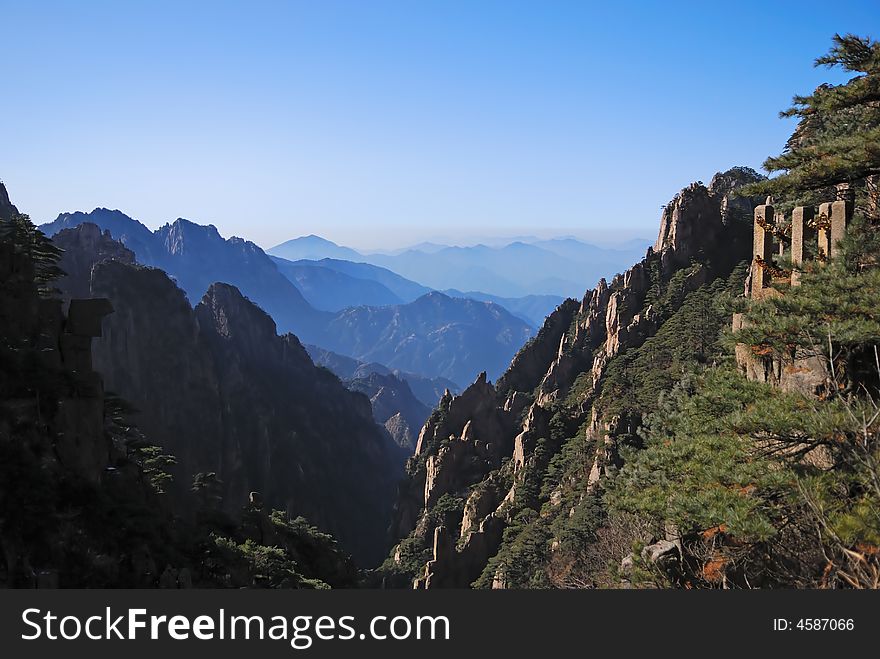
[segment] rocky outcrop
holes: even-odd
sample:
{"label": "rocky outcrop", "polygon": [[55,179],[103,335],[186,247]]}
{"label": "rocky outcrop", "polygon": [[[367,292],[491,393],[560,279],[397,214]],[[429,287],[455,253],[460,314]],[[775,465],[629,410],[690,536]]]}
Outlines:
{"label": "rocky outcrop", "polygon": [[0,183],[0,220],[8,220],[14,215],[18,215],[18,210],[10,201],[7,190],[1,180]]}
{"label": "rocky outcrop", "polygon": [[[724,252],[740,254],[743,249],[750,249],[750,234],[746,229],[754,206],[760,203],[759,199],[740,196],[735,192],[742,186],[762,177],[749,168],[737,167],[715,175],[707,187],[698,182],[692,184],[680,192],[665,206],[661,217],[660,230],[653,251],[663,254],[664,272],[687,265],[691,258],[704,258],[714,250],[717,256],[724,256]],[[721,240],[727,241],[727,249],[721,249]]]}
{"label": "rocky outcrop", "polygon": [[[599,400],[608,367],[628,350],[639,347],[661,327],[688,294],[719,276],[725,276],[750,253],[750,216],[755,200],[735,196],[738,188],[758,177],[752,170],[737,168],[715,176],[707,187],[698,182],[683,189],[664,209],[657,241],[641,261],[609,282],[602,280],[579,302],[567,301],[548,317],[538,335],[519,352],[495,389],[480,380],[457,397],[446,397],[421,430],[415,457],[408,466],[409,480],[400,489],[393,531],[432,549],[433,558],[414,575],[415,587],[466,587],[479,577],[496,588],[509,583],[501,566],[491,575],[481,574],[504,543],[502,532],[522,501],[535,496],[534,473],[545,479],[551,455],[560,449],[557,438],[584,432],[585,445],[595,447],[591,464],[584,465],[579,482],[565,486],[579,491],[581,500],[597,490],[607,470],[621,461],[615,437],[634,435],[641,420],[636,417],[606,414]],[[458,528],[450,528],[448,514],[441,527],[432,509],[445,494],[464,500]],[[550,505],[561,505],[561,483],[547,495]]]}
{"label": "rocky outcrop", "polygon": [[[826,361],[819,357],[816,350],[809,354],[803,350],[782,357],[739,342],[735,347],[735,359],[740,372],[749,380],[767,383],[786,391],[800,393],[806,396],[819,396],[833,385]],[[745,322],[743,314],[737,313],[733,315],[732,328],[734,332],[742,330]],[[747,281],[746,296],[750,294]]]}
{"label": "rocky outcrop", "polygon": [[[56,587],[61,583],[58,568],[67,563],[66,549],[49,550],[76,521],[64,521],[57,506],[58,502],[72,509],[79,502],[71,495],[74,491],[80,496],[117,475],[117,467],[133,467],[125,461],[125,449],[115,442],[108,429],[104,385],[92,362],[92,341],[101,335],[101,320],[114,310],[106,299],[72,299],[66,314],[60,301],[36,285],[41,256],[33,251],[35,239],[12,228],[0,235],[0,357],[4,366],[0,370],[0,492],[3,514],[0,534],[0,587]],[[0,213],[6,213],[5,221],[17,212],[0,184]],[[119,471],[119,478],[135,490],[138,486],[136,469],[131,481]],[[89,532],[80,528],[78,534],[84,538]]]}
{"label": "rocky outcrop", "polygon": [[577,302],[569,298],[556,308],[547,318],[537,335],[526,344],[516,355],[508,368],[497,382],[497,390],[505,395],[511,392],[528,392],[534,390],[540,383],[546,372],[546,364],[554,358],[563,335],[568,331],[577,312]]}
{"label": "rocky outcrop", "polygon": [[[415,450],[408,467],[411,476],[400,485],[391,531],[392,538],[400,538],[411,532],[419,522],[420,514],[443,496],[480,481],[501,464],[502,457],[512,450],[514,424],[512,414],[498,406],[498,396],[492,384],[487,381],[485,373],[481,373],[477,380],[460,395],[454,397],[447,391],[421,430]],[[422,534],[429,532],[423,527]]]}

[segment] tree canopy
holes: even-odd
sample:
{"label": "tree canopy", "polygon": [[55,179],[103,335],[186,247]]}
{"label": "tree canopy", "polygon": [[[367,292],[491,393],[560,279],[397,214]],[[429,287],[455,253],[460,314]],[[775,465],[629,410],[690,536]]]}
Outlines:
{"label": "tree canopy", "polygon": [[855,75],[842,85],[822,84],[810,95],[793,97],[792,106],[780,113],[781,117],[799,119],[797,126],[780,155],[769,157],[764,164],[766,171],[780,175],[748,186],[744,193],[773,195],[788,203],[809,203],[817,200],[817,193],[827,199],[829,188],[841,183],[849,183],[856,187],[860,195],[877,197],[877,181],[871,178],[880,175],[880,43],[868,37],[835,34],[830,52],[815,60],[815,65],[836,68]]}

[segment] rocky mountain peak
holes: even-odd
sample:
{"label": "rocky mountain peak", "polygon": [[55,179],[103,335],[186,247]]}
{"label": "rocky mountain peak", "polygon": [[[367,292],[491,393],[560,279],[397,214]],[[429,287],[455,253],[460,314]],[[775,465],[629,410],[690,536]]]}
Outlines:
{"label": "rocky mountain peak", "polygon": [[8,219],[12,217],[12,215],[18,214],[18,210],[11,202],[9,198],[8,193],[2,181],[0,181],[0,220]]}
{"label": "rocky mountain peak", "polygon": [[172,223],[164,225],[156,232],[163,240],[167,252],[171,255],[181,255],[187,250],[191,242],[196,241],[202,243],[216,243],[225,242],[214,225],[200,225],[183,218],[179,218]]}
{"label": "rocky mountain peak", "polygon": [[718,239],[727,224],[735,220],[737,215],[753,206],[752,200],[737,196],[737,191],[746,184],[760,180],[761,176],[749,168],[736,167],[724,172],[715,174],[708,187],[701,182],[694,182],[682,190],[665,205],[661,217],[659,234],[653,252],[663,253],[664,270],[668,271],[673,267],[685,265],[700,252],[718,246]]}
{"label": "rocky mountain peak", "polygon": [[216,282],[211,285],[195,309],[196,316],[203,329],[212,328],[220,338],[251,346],[257,352],[265,351],[265,346],[273,344],[276,337],[276,325],[272,318],[243,295],[236,287],[226,283]]}

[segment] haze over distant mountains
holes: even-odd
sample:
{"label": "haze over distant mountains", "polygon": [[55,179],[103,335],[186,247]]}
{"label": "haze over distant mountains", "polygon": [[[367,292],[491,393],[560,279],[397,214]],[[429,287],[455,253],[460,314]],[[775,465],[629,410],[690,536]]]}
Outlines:
{"label": "haze over distant mountains", "polygon": [[[337,312],[349,307],[360,306],[383,306],[410,303],[433,290],[402,277],[388,269],[368,264],[335,259],[289,261],[273,255],[273,259],[279,269],[299,290],[312,306],[323,311]],[[540,327],[546,317],[563,301],[563,297],[555,295],[530,295],[514,298],[501,297],[478,291],[462,291],[455,289],[447,289],[440,292],[453,298],[463,298],[500,305],[535,328]]]}
{"label": "haze over distant mountains", "polygon": [[254,243],[235,237],[225,240],[213,225],[202,225],[180,218],[154,231],[118,210],[98,208],[89,213],[77,212],[60,214],[55,221],[39,227],[50,237],[66,228],[73,228],[85,222],[94,223],[134,252],[139,263],[159,268],[168,273],[186,293],[191,304],[197,304],[212,283],[223,282],[236,286],[250,299],[271,315],[282,331],[294,331],[300,337],[312,337],[329,317],[311,306],[296,287],[280,273],[269,257]]}
{"label": "haze over distant mountains", "polygon": [[404,277],[436,290],[478,291],[501,298],[517,298],[529,295],[553,295],[563,297],[580,294],[584,282],[604,277],[608,278],[621,271],[644,254],[649,241],[633,240],[614,248],[599,247],[570,237],[546,240],[528,238],[498,246],[481,244],[470,246],[448,246],[426,243],[405,250],[386,253],[365,253],[343,246],[314,235],[289,240],[268,250],[269,254],[292,261],[331,259],[353,260],[386,268]]}
{"label": "haze over distant mountains", "polygon": [[[254,243],[237,237],[226,239],[214,228],[180,218],[153,231],[118,210],[99,208],[89,213],[65,213],[41,227],[48,236],[90,222],[107,231],[134,252],[139,263],[165,270],[185,292],[191,304],[200,300],[211,285],[219,281],[237,287],[246,297],[271,315],[281,332],[293,332],[300,340],[364,362],[379,362],[388,367],[428,378],[443,377],[459,385],[471,382],[480,371],[487,371],[490,377],[497,377],[543,318],[557,304],[557,298],[543,300],[544,309],[531,309],[529,320],[490,300],[475,300],[473,296],[447,296],[379,267],[340,260],[309,265],[286,262],[271,258]],[[328,248],[319,238],[308,241]],[[343,247],[334,253],[347,254]]]}

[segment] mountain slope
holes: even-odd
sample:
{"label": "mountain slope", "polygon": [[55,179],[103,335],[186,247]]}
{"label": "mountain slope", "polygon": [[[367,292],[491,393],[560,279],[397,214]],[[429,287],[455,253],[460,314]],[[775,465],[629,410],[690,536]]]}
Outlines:
{"label": "mountain slope", "polygon": [[[289,588],[350,587],[356,583],[357,569],[331,538],[302,520],[267,510],[254,498],[233,517],[216,510],[214,492],[217,480],[207,477],[172,505],[166,490],[170,457],[152,444],[132,422],[127,402],[104,390],[102,378],[93,368],[92,342],[102,334],[102,318],[114,312],[106,298],[61,300],[44,277],[56,273],[59,254],[41,232],[23,218],[0,217],[0,350],[3,366],[0,370],[0,499],[2,503],[0,588],[102,588],[283,587]],[[100,247],[106,258],[130,259],[132,253],[94,229],[87,242]],[[67,281],[76,281],[85,269]]]}
{"label": "mountain slope", "polygon": [[[276,257],[271,257],[281,271],[299,288],[310,303],[317,308],[330,311],[338,311],[350,306],[383,306],[411,302],[432,290],[405,278],[387,269],[369,264],[326,258],[319,261],[303,260],[292,262]],[[553,295],[530,295],[512,298],[501,297],[477,291],[462,292],[456,289],[448,289],[441,292],[451,297],[472,299],[483,302],[492,302],[501,306],[534,327],[539,327],[547,316],[564,298]]]}
{"label": "mountain slope", "polygon": [[[50,234],[93,220],[103,229],[117,232],[126,238],[126,245],[142,263],[163,269],[182,287],[190,301],[198,301],[212,283],[223,282],[236,286],[250,300],[269,313],[283,332],[292,331],[303,341],[368,362],[379,361],[390,367],[432,378],[445,377],[454,381],[469,381],[481,368],[499,374],[531,329],[502,309],[466,300],[456,300],[432,305],[415,301],[405,305],[360,307],[332,313],[315,309],[290,280],[281,273],[275,262],[253,243],[239,238],[224,239],[212,225],[204,226],[180,219],[153,232],[119,211],[96,210],[91,213],[64,214],[43,228]],[[368,268],[372,275],[393,281],[398,286],[418,286],[384,271]],[[363,284],[378,292],[377,284],[368,282]],[[335,262],[333,272],[346,267]],[[388,326],[397,317],[400,326]]]}
{"label": "mountain slope", "polygon": [[454,299],[435,292],[424,296],[409,304],[386,307],[356,307],[339,312],[328,324],[322,342],[322,347],[368,362],[379,362],[389,367],[464,382],[471,380],[481,365],[494,375],[502,372],[519,346],[531,336],[533,329],[498,305],[465,299]]}
{"label": "mountain slope", "polygon": [[[387,581],[427,588],[479,586],[496,588],[563,585],[574,567],[590,560],[589,551],[603,530],[600,488],[620,464],[622,450],[634,437],[641,418],[639,404],[614,405],[621,397],[613,386],[620,373],[628,373],[626,359],[671,321],[696,291],[710,301],[716,299],[741,260],[749,257],[751,226],[746,220],[756,200],[734,196],[733,191],[758,177],[752,170],[737,168],[715,176],[708,187],[696,183],[681,191],[664,209],[657,243],[641,261],[609,283],[603,280],[578,303],[566,302],[549,316],[539,334],[521,350],[494,387],[481,378],[458,397],[446,397],[421,430],[415,456],[408,465],[409,479],[400,489],[393,531],[402,540],[382,569]],[[710,316],[695,312],[684,326],[698,331]],[[663,384],[645,383],[646,390],[658,396]],[[577,579],[596,579],[588,567]],[[654,350],[646,356],[659,361],[662,353]],[[720,281],[720,289],[708,289]]]}
{"label": "mountain slope", "polygon": [[425,294],[430,293],[431,289],[413,281],[407,279],[388,269],[366,263],[335,259],[325,258],[318,261],[298,261],[297,263],[303,265],[313,265],[328,268],[355,278],[377,282],[389,290],[404,303],[411,302]]}
{"label": "mountain slope", "polygon": [[485,302],[492,302],[503,307],[516,316],[522,319],[533,327],[541,327],[545,319],[557,306],[563,302],[564,298],[553,295],[529,295],[517,298],[507,298],[495,296],[477,291],[462,292],[454,289],[448,289],[442,292],[451,297],[468,298]]}
{"label": "mountain slope", "polygon": [[369,397],[375,420],[384,426],[396,443],[410,453],[415,449],[418,431],[430,414],[431,409],[416,398],[407,383],[393,374],[381,374],[373,372],[361,377],[355,378],[346,383],[349,389],[362,393]]}
{"label": "mountain slope", "polygon": [[303,261],[293,262],[276,257],[271,257],[281,273],[293,283],[311,305],[317,309],[330,312],[336,312],[348,307],[365,305],[372,306],[383,306],[403,303],[403,300],[379,282],[367,279],[356,278],[334,269],[317,265],[322,262]]}
{"label": "mountain slope", "polygon": [[19,211],[10,201],[7,190],[4,184],[0,180],[0,220],[9,220],[13,215],[17,215]]}
{"label": "mountain slope", "polygon": [[329,369],[343,381],[365,378],[369,377],[373,372],[382,375],[391,374],[405,382],[416,397],[420,401],[430,409],[434,407],[447,390],[457,394],[460,390],[460,386],[450,380],[438,377],[428,378],[398,369],[391,369],[376,362],[367,363],[312,345],[306,345],[307,350],[314,363]]}

